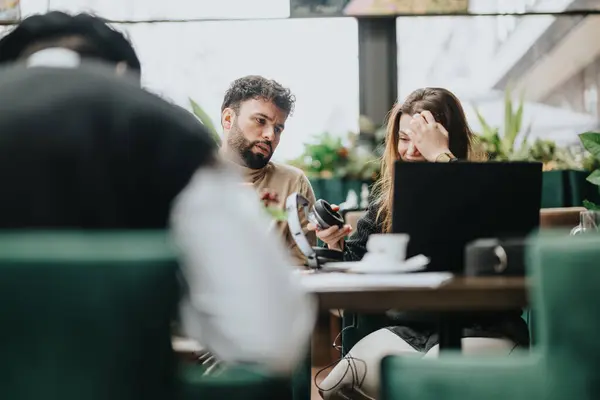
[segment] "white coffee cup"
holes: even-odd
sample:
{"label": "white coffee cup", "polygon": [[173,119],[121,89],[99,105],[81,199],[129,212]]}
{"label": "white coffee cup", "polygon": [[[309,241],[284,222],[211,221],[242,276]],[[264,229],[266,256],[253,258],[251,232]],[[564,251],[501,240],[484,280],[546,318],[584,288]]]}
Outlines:
{"label": "white coffee cup", "polygon": [[380,255],[388,259],[396,261],[404,261],[406,258],[406,252],[409,239],[409,235],[405,234],[373,234],[369,236],[366,246],[368,253]]}

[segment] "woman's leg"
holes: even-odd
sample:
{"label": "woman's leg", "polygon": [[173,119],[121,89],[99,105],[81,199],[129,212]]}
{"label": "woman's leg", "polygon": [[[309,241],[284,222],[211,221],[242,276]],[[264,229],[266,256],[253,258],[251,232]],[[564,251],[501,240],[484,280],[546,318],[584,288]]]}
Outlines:
{"label": "woman's leg", "polygon": [[[462,354],[465,355],[510,355],[516,347],[516,344],[510,340],[506,339],[492,338],[478,338],[474,337],[472,338],[463,338],[461,342],[462,344]],[[439,345],[435,345],[426,353],[425,357],[437,357],[439,354]]]}
{"label": "woman's leg", "polygon": [[348,389],[354,387],[358,387],[367,395],[376,399],[379,387],[379,379],[380,363],[383,357],[391,354],[400,355],[408,355],[423,356],[420,353],[394,333],[386,329],[381,329],[366,336],[353,347],[346,358],[341,360],[319,386],[320,392],[324,399],[335,399],[336,392],[341,389]]}

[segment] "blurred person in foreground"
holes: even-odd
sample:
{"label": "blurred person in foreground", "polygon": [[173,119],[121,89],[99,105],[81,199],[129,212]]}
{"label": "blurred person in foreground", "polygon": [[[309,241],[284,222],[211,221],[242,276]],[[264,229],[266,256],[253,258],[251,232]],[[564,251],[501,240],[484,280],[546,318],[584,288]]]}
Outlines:
{"label": "blurred person in foreground", "polygon": [[[312,205],[316,200],[310,183],[302,171],[294,167],[271,161],[283,133],[287,119],[294,110],[295,98],[289,89],[275,81],[259,76],[245,76],[234,81],[225,94],[221,109],[221,123],[225,135],[221,151],[222,156],[242,175],[244,182],[260,192],[269,192],[275,195],[273,207],[284,210],[286,198],[291,194],[297,192],[309,200]],[[295,265],[301,266],[306,264],[306,258],[296,244],[288,228],[288,224],[283,221],[276,224],[276,232],[284,239]],[[305,229],[305,233],[312,246],[316,245],[316,237],[314,233]],[[306,219],[302,223],[305,228],[308,222]]]}
{"label": "blurred person in foreground", "polygon": [[[0,179],[5,193],[0,210],[0,227],[7,229],[163,229],[169,226],[182,255],[182,271],[188,291],[181,304],[181,322],[186,335],[199,341],[225,363],[256,363],[274,372],[289,373],[303,354],[313,325],[315,311],[311,300],[293,278],[289,259],[278,238],[267,232],[269,220],[260,207],[252,190],[240,188],[237,176],[219,160],[213,139],[193,115],[139,88],[139,68],[128,68],[139,64],[134,50],[125,38],[98,18],[84,14],[72,17],[62,13],[53,12],[27,19],[0,41],[0,98],[5,99],[0,107]],[[85,52],[63,45],[62,39],[75,32],[82,33],[84,43],[92,37],[105,38]]]}

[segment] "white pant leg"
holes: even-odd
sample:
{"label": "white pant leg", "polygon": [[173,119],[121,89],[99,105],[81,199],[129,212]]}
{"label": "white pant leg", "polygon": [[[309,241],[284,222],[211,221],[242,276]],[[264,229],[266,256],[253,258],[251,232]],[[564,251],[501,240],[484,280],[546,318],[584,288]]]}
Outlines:
{"label": "white pant leg", "polygon": [[380,365],[382,358],[388,355],[422,356],[422,353],[418,352],[411,346],[394,333],[386,329],[381,329],[368,335],[361,340],[349,351],[348,358],[341,360],[319,386],[324,399],[331,399],[340,387],[352,387],[355,380],[362,381],[361,389],[366,395],[377,398],[380,378]]}
{"label": "white pant leg", "polygon": [[[515,343],[507,339],[497,338],[488,338],[475,337],[471,338],[464,338],[461,340],[462,348],[462,354],[468,356],[509,355],[516,347]],[[439,345],[436,345],[427,352],[425,358],[438,357],[439,353]]]}
{"label": "white pant leg", "polygon": [[[381,359],[388,355],[416,356],[423,357],[422,353],[418,352],[411,346],[394,333],[386,329],[381,329],[367,336],[357,343],[349,352],[349,356],[357,359],[351,365],[355,372],[354,375],[348,364],[353,360],[342,360],[323,381],[319,386],[323,391],[323,399],[333,399],[337,390],[326,390],[334,388],[338,389],[342,387],[352,387],[355,377],[358,381],[363,380],[363,384],[359,387],[363,393],[374,398],[378,397],[380,378],[380,367]],[[467,356],[510,355],[515,348],[515,343],[507,339],[491,338],[462,338],[462,354]],[[431,358],[439,356],[439,345],[435,345],[424,357]]]}

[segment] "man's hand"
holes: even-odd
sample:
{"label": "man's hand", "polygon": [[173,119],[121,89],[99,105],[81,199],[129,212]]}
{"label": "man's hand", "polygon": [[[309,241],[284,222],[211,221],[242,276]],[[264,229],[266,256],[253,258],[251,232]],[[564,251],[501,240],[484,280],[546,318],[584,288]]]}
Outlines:
{"label": "man's hand", "polygon": [[[311,223],[307,224],[307,229],[311,231],[316,231],[316,236],[322,241],[327,244],[328,248],[335,250],[343,250],[344,246],[344,238],[352,232],[352,227],[349,225],[344,225],[343,227],[333,226],[323,230]],[[339,211],[339,206],[335,205],[331,205],[332,211]]]}

